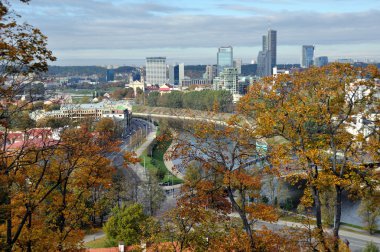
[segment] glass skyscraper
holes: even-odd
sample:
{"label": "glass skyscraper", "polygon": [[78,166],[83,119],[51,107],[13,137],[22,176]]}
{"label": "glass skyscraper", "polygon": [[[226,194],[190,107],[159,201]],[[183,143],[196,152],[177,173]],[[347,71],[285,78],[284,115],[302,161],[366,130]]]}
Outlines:
{"label": "glass skyscraper", "polygon": [[328,57],[326,56],[319,56],[321,57],[316,57],[314,63],[315,66],[320,67],[324,66],[328,64]]}
{"label": "glass skyscraper", "polygon": [[146,82],[150,84],[156,84],[160,85],[166,83],[167,81],[166,57],[147,57],[146,60]]}
{"label": "glass skyscraper", "polygon": [[277,52],[277,31],[273,30],[268,30],[268,35],[263,35],[262,40],[262,51],[259,52],[257,59],[257,75],[261,77],[268,76],[272,74],[273,67],[276,66]]}
{"label": "glass skyscraper", "polygon": [[217,58],[217,73],[218,75],[222,72],[224,68],[231,67],[233,67],[233,50],[232,46],[229,46],[225,47],[221,47],[218,49]]}
{"label": "glass skyscraper", "polygon": [[114,70],[115,69],[107,69],[106,74],[106,81],[109,82],[114,81],[114,75],[115,77]]}
{"label": "glass skyscraper", "polygon": [[273,30],[268,30],[268,34],[267,43],[268,43],[267,47],[270,52],[271,64],[271,68],[273,68],[277,63],[276,58],[277,60],[277,31]]}
{"label": "glass skyscraper", "polygon": [[306,68],[308,68],[313,65],[314,53],[314,48],[316,48],[312,45],[303,45],[302,50],[302,58],[301,67]]}

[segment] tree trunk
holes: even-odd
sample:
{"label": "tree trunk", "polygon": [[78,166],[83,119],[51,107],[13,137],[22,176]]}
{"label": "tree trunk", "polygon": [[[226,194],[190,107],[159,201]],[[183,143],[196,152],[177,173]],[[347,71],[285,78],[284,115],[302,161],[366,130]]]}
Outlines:
{"label": "tree trunk", "polygon": [[255,248],[255,242],[253,237],[253,233],[249,222],[244,211],[241,209],[235,200],[233,195],[233,191],[229,188],[226,190],[228,191],[228,195],[232,205],[233,209],[237,211],[243,223],[244,228],[250,240],[250,246],[252,250],[253,252]]}
{"label": "tree trunk", "polygon": [[341,221],[341,217],[342,199],[342,188],[338,185],[335,186],[336,192],[336,201],[335,212],[334,227],[333,231],[334,239],[334,251],[338,251],[339,249],[339,232]]}
{"label": "tree trunk", "polygon": [[[31,233],[33,231],[31,230],[32,224],[32,215],[33,214],[29,213],[28,220],[27,228],[30,236]],[[31,237],[29,237],[27,243],[27,252],[32,252],[32,242]]]}
{"label": "tree trunk", "polygon": [[11,185],[8,182],[8,186],[6,186],[5,191],[5,200],[4,205],[7,206],[5,216],[6,214],[6,234],[7,232],[6,239],[6,246],[5,251],[7,252],[11,252],[12,250],[13,245],[12,240],[12,211],[10,205],[11,205],[11,201],[9,191],[9,189]]}
{"label": "tree trunk", "polygon": [[326,252],[327,251],[328,251],[327,245],[326,245],[324,237],[324,233],[322,223],[321,204],[319,196],[319,191],[317,187],[316,186],[312,186],[313,196],[314,194],[314,199],[316,214],[316,223],[318,231],[318,239],[323,246]]}

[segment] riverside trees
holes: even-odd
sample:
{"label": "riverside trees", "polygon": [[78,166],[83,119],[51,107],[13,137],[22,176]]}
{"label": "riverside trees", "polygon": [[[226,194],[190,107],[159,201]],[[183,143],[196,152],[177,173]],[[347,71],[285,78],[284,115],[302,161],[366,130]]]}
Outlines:
{"label": "riverside trees", "polygon": [[[263,79],[262,83],[253,86],[237,105],[237,113],[227,123],[197,122],[190,126],[175,140],[178,144],[173,151],[173,158],[181,157],[185,165],[193,161],[198,168],[192,174],[191,179],[187,178],[184,185],[181,199],[182,205],[193,203],[213,210],[215,214],[225,216],[233,210],[237,213],[243,225],[250,250],[256,251],[263,240],[276,236],[272,244],[281,240],[279,233],[258,235],[259,231],[253,229],[252,224],[258,219],[276,221],[276,213],[274,209],[260,202],[261,180],[266,172],[288,178],[291,182],[306,181],[306,187],[301,203],[308,209],[314,208],[317,227],[311,234],[307,247],[324,251],[337,251],[345,249],[339,238],[343,193],[360,195],[367,191],[373,191],[380,185],[371,164],[379,162],[379,112],[378,87],[375,79],[379,77],[379,70],[373,67],[361,68],[340,64],[332,64],[322,68],[313,68],[291,75],[283,75]],[[323,224],[322,196],[330,194],[333,200],[328,202],[334,207],[332,237],[326,234]],[[265,154],[256,149],[256,141],[270,139],[268,149]],[[255,161],[260,159],[264,154],[268,161],[260,166],[255,166]],[[303,240],[303,235],[294,233],[293,239]],[[186,211],[179,208],[175,211]]]}
{"label": "riverside trees", "polygon": [[[342,194],[346,192],[351,193],[359,193],[367,189],[372,190],[378,186],[379,181],[373,177],[374,171],[369,164],[379,162],[379,111],[378,88],[374,79],[379,77],[379,71],[376,67],[358,68],[349,65],[337,64],[332,64],[322,68],[312,68],[305,71],[291,75],[281,75],[271,78],[265,78],[261,84],[252,87],[247,95],[243,97],[238,106],[239,113],[246,121],[241,121],[242,127],[251,129],[255,136],[264,138],[281,137],[284,141],[270,145],[269,151],[270,161],[275,169],[284,175],[286,169],[294,170],[293,175],[296,180],[305,179],[307,184],[303,201],[307,207],[315,206],[315,215],[317,223],[318,237],[321,243],[320,249],[325,250],[333,249],[338,252],[339,246],[339,231],[341,219]],[[334,191],[334,207],[335,211],[333,225],[334,246],[330,248],[326,241],[322,225],[321,194],[332,187]]]}

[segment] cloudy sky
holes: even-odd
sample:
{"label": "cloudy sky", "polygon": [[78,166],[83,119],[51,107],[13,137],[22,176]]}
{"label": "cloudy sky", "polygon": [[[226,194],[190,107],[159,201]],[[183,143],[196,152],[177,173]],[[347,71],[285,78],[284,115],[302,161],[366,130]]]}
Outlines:
{"label": "cloudy sky", "polygon": [[380,61],[380,0],[216,0],[40,0],[33,0],[27,5],[15,0],[10,0],[15,10],[29,23],[41,29],[49,38],[49,47],[58,58],[56,65],[103,65],[107,64],[122,65],[142,64],[147,56],[166,56],[169,62],[182,62],[190,64],[216,63],[216,51],[219,46],[230,45],[234,46],[234,57],[243,59],[243,63],[247,63],[256,58],[261,46],[261,37],[270,28],[278,31],[278,63],[299,63],[301,55],[301,46],[305,44],[316,45],[315,56],[327,55],[332,59],[341,58],[367,59]]}

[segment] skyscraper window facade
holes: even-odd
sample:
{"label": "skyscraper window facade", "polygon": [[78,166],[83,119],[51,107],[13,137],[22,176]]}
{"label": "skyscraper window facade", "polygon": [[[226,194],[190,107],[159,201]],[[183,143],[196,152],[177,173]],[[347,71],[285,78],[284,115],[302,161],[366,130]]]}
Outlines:
{"label": "skyscraper window facade", "polygon": [[182,82],[184,78],[184,65],[182,62],[181,64],[171,65],[169,67],[169,83],[173,85],[182,85]]}
{"label": "skyscraper window facade", "polygon": [[106,74],[106,81],[109,82],[114,81],[115,77],[114,69],[107,69]]}
{"label": "skyscraper window facade", "polygon": [[229,46],[225,47],[221,47],[218,49],[217,58],[217,73],[218,75],[222,72],[224,68],[231,67],[233,67],[233,50],[232,46]]}
{"label": "skyscraper window facade", "polygon": [[270,51],[271,63],[271,68],[272,68],[277,65],[277,31],[273,30],[269,30],[268,33],[268,50]]}
{"label": "skyscraper window facade", "polygon": [[302,48],[302,56],[301,67],[304,68],[308,68],[313,65],[314,53],[314,49],[316,48],[312,45],[303,45]]}
{"label": "skyscraper window facade", "polygon": [[271,75],[273,70],[272,70],[275,65],[276,67],[277,59],[277,31],[273,30],[268,30],[268,35],[264,35],[262,38],[262,51],[259,52],[257,59],[257,75],[261,77],[267,76]]}
{"label": "skyscraper window facade", "polygon": [[328,64],[328,57],[326,56],[319,56],[321,57],[316,57],[314,61],[314,65],[318,67],[320,67],[324,66]]}
{"label": "skyscraper window facade", "polygon": [[160,85],[166,83],[167,81],[166,57],[147,57],[146,60],[146,82],[150,84],[156,84]]}

